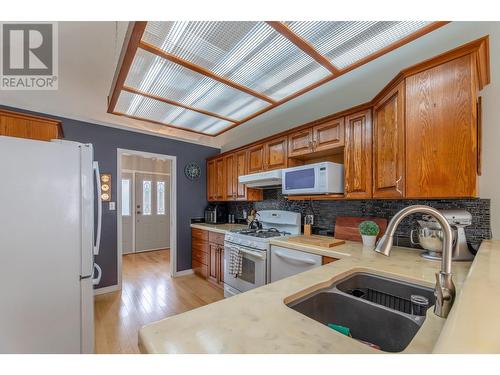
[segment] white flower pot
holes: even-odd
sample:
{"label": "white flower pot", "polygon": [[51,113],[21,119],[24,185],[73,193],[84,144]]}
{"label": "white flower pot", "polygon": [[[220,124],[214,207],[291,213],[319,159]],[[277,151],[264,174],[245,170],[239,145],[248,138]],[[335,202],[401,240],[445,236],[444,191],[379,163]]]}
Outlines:
{"label": "white flower pot", "polygon": [[376,240],[377,236],[369,235],[361,235],[363,244],[366,247],[374,247],[376,243]]}

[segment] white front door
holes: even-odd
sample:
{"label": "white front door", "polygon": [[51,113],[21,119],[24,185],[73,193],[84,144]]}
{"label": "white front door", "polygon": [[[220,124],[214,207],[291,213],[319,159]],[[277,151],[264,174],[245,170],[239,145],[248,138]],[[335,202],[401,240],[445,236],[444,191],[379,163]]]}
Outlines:
{"label": "white front door", "polygon": [[169,248],[170,234],[170,185],[168,175],[141,173],[137,172],[135,175],[135,252],[159,249]]}

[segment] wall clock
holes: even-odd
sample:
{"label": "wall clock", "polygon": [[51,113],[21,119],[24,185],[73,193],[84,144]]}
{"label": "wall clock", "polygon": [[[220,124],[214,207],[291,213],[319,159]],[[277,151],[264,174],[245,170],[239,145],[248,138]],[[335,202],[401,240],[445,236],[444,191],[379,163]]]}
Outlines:
{"label": "wall clock", "polygon": [[201,173],[201,170],[198,164],[194,162],[190,162],[185,166],[184,171],[186,177],[191,180],[194,180],[200,177]]}

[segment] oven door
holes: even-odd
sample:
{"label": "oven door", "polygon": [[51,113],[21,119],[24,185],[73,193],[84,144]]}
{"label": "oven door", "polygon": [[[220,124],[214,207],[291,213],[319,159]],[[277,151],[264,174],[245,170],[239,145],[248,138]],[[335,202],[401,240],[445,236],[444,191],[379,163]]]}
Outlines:
{"label": "oven door", "polygon": [[[262,286],[266,284],[267,262],[267,256],[266,251],[258,250],[234,244],[226,241],[224,247],[224,282],[233,288],[243,292]],[[230,255],[232,249],[236,249],[241,251],[243,255],[242,264],[242,273],[236,277],[229,273]]]}
{"label": "oven door", "polygon": [[319,186],[317,168],[313,167],[299,167],[297,168],[292,168],[283,170],[282,183],[282,190],[283,194],[297,194],[318,193],[322,193],[319,190]]}

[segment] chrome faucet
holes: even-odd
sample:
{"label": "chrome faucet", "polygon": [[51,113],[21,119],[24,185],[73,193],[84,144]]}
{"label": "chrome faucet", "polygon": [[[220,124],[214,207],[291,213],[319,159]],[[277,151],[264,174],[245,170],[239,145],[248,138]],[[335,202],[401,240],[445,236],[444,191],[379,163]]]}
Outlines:
{"label": "chrome faucet", "polygon": [[444,236],[441,266],[440,272],[436,273],[436,284],[434,294],[436,298],[436,302],[434,308],[434,312],[438,317],[446,318],[450,311],[454,301],[455,295],[455,287],[452,280],[451,265],[453,242],[452,230],[446,218],[437,210],[431,207],[423,205],[413,205],[400,210],[390,221],[385,233],[376,244],[375,251],[389,257],[393,243],[393,238],[396,228],[404,218],[411,214],[418,213],[428,214],[436,218],[442,228]]}

